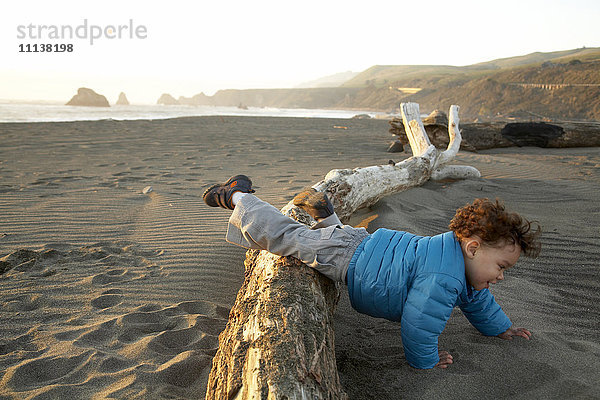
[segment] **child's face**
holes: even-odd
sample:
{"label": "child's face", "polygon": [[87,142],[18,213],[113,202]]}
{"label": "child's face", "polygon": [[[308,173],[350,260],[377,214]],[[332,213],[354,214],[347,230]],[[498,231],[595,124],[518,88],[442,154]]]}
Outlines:
{"label": "child's face", "polygon": [[514,266],[518,260],[521,253],[520,246],[510,243],[504,243],[499,246],[492,246],[482,243],[480,239],[476,238],[469,238],[463,245],[463,253],[465,261],[465,270],[467,281],[476,290],[481,290],[489,287],[490,284],[495,284],[500,280],[504,279],[503,272]]}

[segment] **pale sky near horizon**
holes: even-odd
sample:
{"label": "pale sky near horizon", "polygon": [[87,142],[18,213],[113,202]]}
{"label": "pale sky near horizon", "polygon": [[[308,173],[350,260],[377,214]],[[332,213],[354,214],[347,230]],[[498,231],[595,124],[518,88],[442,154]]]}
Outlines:
{"label": "pale sky near horizon", "polygon": [[[547,52],[586,47],[600,47],[600,2],[596,0],[506,0],[499,2],[476,0],[368,1],[336,0],[292,2],[259,0],[251,1],[166,1],[112,0],[93,2],[64,0],[7,2],[0,17],[0,99],[30,99],[68,101],[79,87],[89,87],[106,96],[112,104],[123,90],[132,103],[154,104],[162,93],[189,97],[201,92],[212,94],[219,89],[293,87],[301,83],[344,71],[359,72],[377,64],[411,65],[434,64],[463,66],[495,59],[523,55],[538,51]],[[19,45],[36,44],[73,44],[73,52],[55,53],[19,53]],[[52,26],[82,27],[86,19],[88,24],[78,32],[88,38],[50,38]],[[103,31],[101,37],[91,44],[92,25]],[[129,26],[138,29],[141,37],[130,37]],[[122,37],[110,39],[104,36],[116,36],[118,27],[128,25],[120,30]]]}

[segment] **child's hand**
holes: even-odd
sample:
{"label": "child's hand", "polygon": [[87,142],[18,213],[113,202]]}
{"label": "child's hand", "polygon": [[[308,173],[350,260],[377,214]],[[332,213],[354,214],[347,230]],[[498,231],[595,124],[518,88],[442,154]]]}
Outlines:
{"label": "child's hand", "polygon": [[451,354],[450,354],[446,351],[439,351],[439,356],[440,360],[439,361],[435,366],[436,367],[444,369],[448,367],[448,365],[452,364],[453,362],[453,358]]}
{"label": "child's hand", "polygon": [[524,328],[515,328],[511,327],[507,331],[497,336],[499,337],[506,340],[512,340],[513,335],[514,336],[519,336],[529,340],[532,335],[530,331]]}

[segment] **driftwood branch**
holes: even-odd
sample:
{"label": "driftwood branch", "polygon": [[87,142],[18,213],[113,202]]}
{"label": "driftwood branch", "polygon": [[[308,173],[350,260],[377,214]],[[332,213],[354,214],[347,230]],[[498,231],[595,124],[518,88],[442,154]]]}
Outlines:
{"label": "driftwood branch", "polygon": [[[226,328],[219,337],[219,348],[214,358],[205,399],[342,399],[346,397],[341,386],[335,361],[333,315],[339,296],[338,285],[291,257],[279,257],[264,251],[248,251],[245,263],[246,271],[244,283],[238,294]],[[374,204],[384,196],[420,185],[432,178],[479,176],[479,172],[472,167],[448,166],[460,147],[461,137],[458,125],[458,106],[451,106],[448,129],[450,137],[448,148],[440,152],[430,143],[420,118],[418,104],[402,104],[403,119],[414,156],[398,164],[330,171],[324,179],[312,187],[328,194],[340,219],[345,222],[357,209]],[[310,225],[315,222],[302,210],[289,203],[281,211],[302,223]]]}
{"label": "driftwood branch", "polygon": [[437,179],[452,178],[471,178],[480,176],[479,171],[472,167],[466,166],[450,166],[446,165],[457,155],[462,140],[459,128],[458,106],[451,106],[448,127],[450,139],[447,149],[443,151],[439,151],[431,144],[421,121],[418,104],[412,103],[402,103],[401,108],[405,128],[410,141],[413,157],[393,165],[372,166],[364,168],[333,170],[327,174],[324,180],[313,186],[317,190],[326,192],[334,205],[336,212],[341,220],[345,221],[358,209],[372,205],[385,196],[422,184],[431,178]]}

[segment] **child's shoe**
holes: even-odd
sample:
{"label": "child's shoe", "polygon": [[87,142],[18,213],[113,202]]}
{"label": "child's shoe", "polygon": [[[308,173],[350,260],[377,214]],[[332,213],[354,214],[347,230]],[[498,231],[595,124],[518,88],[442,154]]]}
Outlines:
{"label": "child's shoe", "polygon": [[313,218],[318,221],[318,220],[326,218],[330,216],[334,213],[334,208],[332,204],[325,193],[317,191],[312,188],[310,188],[296,195],[293,200],[294,205],[303,209]]}
{"label": "child's shoe", "polygon": [[252,189],[252,182],[246,175],[237,175],[232,177],[226,182],[222,184],[216,184],[208,188],[203,194],[203,198],[206,204],[212,207],[221,207],[227,209],[233,210],[235,207],[232,201],[232,196],[234,192],[253,193],[256,191]]}

